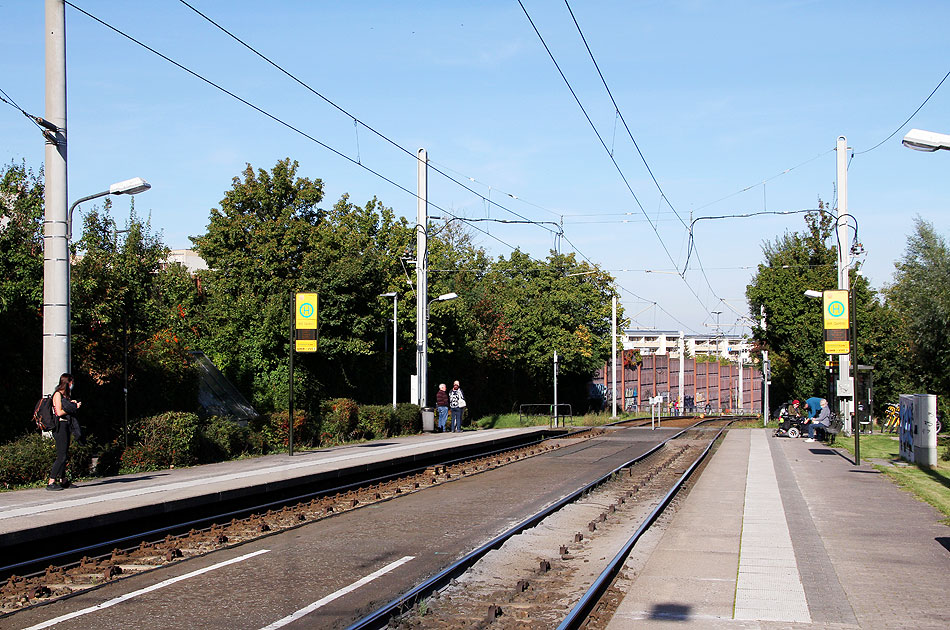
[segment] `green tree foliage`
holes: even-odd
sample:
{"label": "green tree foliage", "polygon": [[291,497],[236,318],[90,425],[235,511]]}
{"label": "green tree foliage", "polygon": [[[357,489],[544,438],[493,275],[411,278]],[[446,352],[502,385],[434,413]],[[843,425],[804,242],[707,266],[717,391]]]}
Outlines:
{"label": "green tree foliage", "polygon": [[195,283],[183,277],[179,264],[163,270],[162,262],[167,258],[168,250],[148,223],[137,217],[133,208],[124,229],[119,230],[110,213],[111,205],[107,200],[102,212],[95,208],[86,213],[82,238],[75,247],[71,278],[73,371],[85,386],[95,385],[95,391],[81,390],[84,401],[84,419],[98,435],[108,438],[119,430],[124,414],[123,390],[128,369],[129,415],[133,418],[170,409],[190,411],[196,408],[196,385],[188,364],[187,349],[194,336],[181,324],[183,309],[196,300]]}
{"label": "green tree foliage", "polygon": [[3,332],[0,336],[0,382],[4,383],[3,394],[0,398],[0,440],[7,440],[26,431],[29,427],[27,422],[34,404],[41,394],[42,366],[42,307],[43,265],[42,250],[43,188],[42,177],[21,164],[11,163],[0,174],[0,328]]}
{"label": "green tree foliage", "polygon": [[[764,260],[746,291],[752,317],[758,321],[762,306],[766,313],[767,330],[756,329],[755,338],[762,348],[769,350],[772,367],[772,407],[786,400],[816,395],[831,398],[834,390],[829,388],[829,374],[824,370],[823,323],[821,302],[804,296],[804,290],[828,290],[837,288],[837,248],[833,228],[834,218],[826,211],[805,215],[806,229],[800,233],[788,233],[763,245]],[[875,410],[878,414],[904,385],[906,354],[903,350],[896,312],[881,300],[865,278],[851,269],[849,282],[854,295],[856,323],[856,364],[874,365]]]}
{"label": "green tree foliage", "polygon": [[411,228],[375,199],[360,207],[344,196],[327,212],[316,207],[323,197],[323,182],[297,177],[298,164],[286,158],[269,171],[246,168],[242,178],[235,178],[219,209],[213,209],[206,234],[194,239],[197,249],[211,269],[201,275],[207,294],[207,306],[203,321],[203,349],[245,391],[249,391],[258,410],[269,411],[287,406],[287,353],[292,294],[299,291],[318,292],[319,352],[315,355],[298,355],[295,371],[295,398],[316,413],[319,399],[360,393],[371,400],[388,385],[379,378],[386,371],[378,360],[385,304],[377,297],[393,284],[399,271],[398,254],[408,240]]}
{"label": "green tree foliage", "polygon": [[[532,403],[551,399],[553,384],[553,354],[556,350],[559,357],[559,391],[561,399],[579,408],[587,402],[586,384],[592,372],[602,365],[610,350],[612,279],[608,274],[577,262],[573,254],[565,255],[552,252],[545,261],[536,260],[517,250],[507,259],[502,257],[493,263],[479,283],[471,288],[472,315],[477,333],[471,337],[470,353],[490,380],[484,384],[484,392],[493,411],[505,403],[516,409],[516,403]],[[499,398],[492,401],[490,393]]]}
{"label": "green tree foliage", "polygon": [[932,224],[918,217],[915,221],[915,233],[910,236],[903,257],[895,263],[894,283],[886,292],[888,302],[897,313],[898,329],[906,342],[907,360],[903,366],[908,377],[903,394],[924,391],[937,394],[943,410],[948,408],[944,402],[950,393],[950,354],[946,342],[946,333],[950,317],[950,251],[944,238],[937,234]]}

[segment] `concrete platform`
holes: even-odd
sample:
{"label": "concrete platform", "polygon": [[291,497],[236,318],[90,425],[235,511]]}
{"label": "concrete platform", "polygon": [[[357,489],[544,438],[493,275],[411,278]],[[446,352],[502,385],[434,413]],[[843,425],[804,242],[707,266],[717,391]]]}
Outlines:
{"label": "concrete platform", "polygon": [[950,629],[950,528],[941,524],[942,514],[903,491],[867,463],[855,467],[849,454],[816,442],[771,437],[771,429],[731,430],[638,575],[632,566],[626,571],[634,581],[609,627],[614,630],[634,627],[648,629],[682,627],[778,630],[796,628],[878,629],[891,628]]}
{"label": "concrete platform", "polygon": [[0,559],[14,546],[62,535],[65,531],[76,533],[138,522],[144,525],[174,517],[175,513],[200,507],[210,512],[220,507],[255,501],[259,503],[305,492],[317,485],[336,485],[355,475],[382,474],[396,467],[415,464],[423,466],[439,458],[453,458],[537,440],[548,430],[544,427],[416,435],[340,447],[299,452],[290,458],[286,453],[214,464],[105,478],[79,483],[63,491],[50,492],[42,488],[0,493]]}

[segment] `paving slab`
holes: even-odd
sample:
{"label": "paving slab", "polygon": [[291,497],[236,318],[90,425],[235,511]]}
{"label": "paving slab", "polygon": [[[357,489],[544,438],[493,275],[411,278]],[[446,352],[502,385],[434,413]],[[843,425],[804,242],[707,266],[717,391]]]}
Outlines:
{"label": "paving slab", "polygon": [[822,444],[775,437],[766,429],[731,429],[638,574],[630,567],[627,572],[634,580],[608,628],[615,630],[633,627],[647,629],[680,627],[744,630],[827,629],[950,628],[950,531],[939,512],[902,490],[866,462],[856,467],[848,453]]}

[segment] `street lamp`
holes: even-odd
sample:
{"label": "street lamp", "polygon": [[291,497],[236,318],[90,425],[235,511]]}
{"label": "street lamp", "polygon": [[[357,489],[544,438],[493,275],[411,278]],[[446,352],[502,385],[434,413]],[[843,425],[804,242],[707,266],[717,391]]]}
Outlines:
{"label": "street lamp", "polygon": [[74,210],[80,203],[108,195],[118,195],[123,194],[134,195],[149,190],[152,186],[140,176],[112,184],[108,190],[84,197],[77,200],[70,206],[67,217],[67,242],[71,241],[72,231],[72,218]]}
{"label": "street lamp", "polygon": [[[417,372],[416,376],[417,392],[417,396],[420,406],[425,407],[427,400],[426,396],[428,363],[427,362],[428,344],[425,333],[417,345]],[[458,298],[457,293],[452,292],[443,294],[425,304],[424,313],[419,316],[417,311],[417,315],[420,319],[423,325],[417,327],[417,332],[426,330],[429,317],[429,307],[435,302],[447,301]],[[417,309],[422,301],[421,298],[417,303]]]}
{"label": "street lamp", "polygon": [[428,321],[429,315],[429,306],[436,302],[447,301],[455,299],[459,296],[454,292],[449,293],[443,294],[432,300],[428,302],[426,310],[426,318]]}
{"label": "street lamp", "polygon": [[387,292],[389,293],[380,294],[379,297],[393,298],[393,375],[392,384],[393,410],[397,405],[397,306],[398,296],[397,292]]}
{"label": "street lamp", "polygon": [[939,149],[950,150],[950,135],[917,129],[912,129],[903,137],[902,144],[907,147],[918,151],[933,152]]}
{"label": "street lamp", "polygon": [[[85,201],[111,194],[135,194],[151,187],[144,179],[135,178],[110,185],[109,190],[82,198],[73,203],[59,220],[53,210],[58,200],[47,197],[47,213],[44,230],[44,266],[43,333],[43,391],[50,391],[62,372],[71,372],[71,352],[70,307],[71,303],[69,249],[72,234],[71,223],[72,214],[76,206]],[[65,186],[57,186],[49,182],[52,176],[47,181],[49,191],[62,189],[62,206],[65,210]],[[51,169],[47,174],[52,175]]]}

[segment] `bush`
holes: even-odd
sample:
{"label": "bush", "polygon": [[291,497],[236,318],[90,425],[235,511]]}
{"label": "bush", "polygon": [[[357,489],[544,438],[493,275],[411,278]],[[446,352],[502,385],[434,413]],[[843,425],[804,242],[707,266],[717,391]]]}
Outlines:
{"label": "bush", "polygon": [[[56,456],[54,440],[44,438],[38,433],[32,433],[0,447],[0,486],[7,488],[28,484],[47,479]],[[79,444],[74,439],[70,445],[67,463],[67,475],[74,478],[89,475],[92,457],[97,448],[93,443]]]}
{"label": "bush", "polygon": [[370,439],[387,437],[394,422],[394,412],[391,405],[367,405],[359,407],[358,414],[357,432],[361,438]]}
{"label": "bush", "polygon": [[338,442],[343,442],[353,438],[357,427],[359,408],[356,402],[347,398],[338,398],[325,401],[321,404],[321,414],[322,424],[321,443],[325,436],[329,441]]}
{"label": "bush", "polygon": [[422,429],[422,425],[421,408],[417,405],[410,403],[398,403],[394,415],[394,425],[391,434],[411,434],[420,433]]}
{"label": "bush", "polygon": [[47,479],[55,457],[55,445],[54,440],[43,438],[39,433],[35,433],[6,444],[0,447],[0,483],[6,488],[27,484],[43,479]]}
{"label": "bush", "polygon": [[120,472],[124,473],[158,469],[176,466],[188,466],[197,463],[200,443],[200,422],[197,414],[182,412],[167,412],[159,415],[143,418],[137,421],[132,431],[135,440],[122,455]]}
{"label": "bush", "polygon": [[227,418],[215,416],[207,420],[201,428],[201,446],[199,459],[202,463],[233,459],[248,451],[250,432],[249,428]]}
{"label": "bush", "polygon": [[[251,452],[266,452],[287,450],[289,443],[289,415],[287,410],[262,415],[252,422],[252,432],[249,437],[251,441]],[[313,428],[309,425],[307,415],[301,410],[295,410],[294,417],[294,441],[295,447],[311,443],[314,432]],[[258,444],[255,432],[260,432],[260,451],[257,450]]]}

